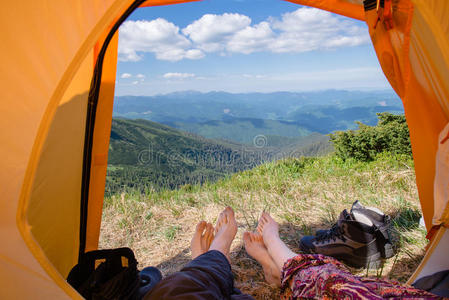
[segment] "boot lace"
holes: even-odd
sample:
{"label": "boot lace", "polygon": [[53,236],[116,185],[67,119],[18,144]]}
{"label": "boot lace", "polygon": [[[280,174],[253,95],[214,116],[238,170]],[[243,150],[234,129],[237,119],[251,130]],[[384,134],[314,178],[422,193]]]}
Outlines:
{"label": "boot lace", "polygon": [[324,232],[321,232],[315,236],[315,241],[319,242],[319,243],[328,241],[329,240],[337,241],[335,240],[338,238],[339,238],[343,241],[345,241],[344,233],[340,228],[336,222],[329,230],[328,230]]}

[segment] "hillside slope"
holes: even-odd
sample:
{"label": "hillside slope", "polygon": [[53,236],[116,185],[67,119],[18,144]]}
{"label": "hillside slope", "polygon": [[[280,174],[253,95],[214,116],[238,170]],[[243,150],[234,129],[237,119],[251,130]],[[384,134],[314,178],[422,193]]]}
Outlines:
{"label": "hillside slope", "polygon": [[344,161],[334,155],[317,158],[288,159],[264,164],[253,169],[238,173],[214,183],[206,183],[202,185],[187,185],[177,190],[150,191],[145,195],[134,193],[116,195],[105,199],[100,242],[100,247],[105,248],[127,246],[135,250],[140,267],[157,266],[165,275],[177,271],[190,260],[189,244],[196,224],[200,219],[215,223],[219,212],[227,205],[234,207],[238,224],[238,232],[231,251],[231,259],[237,287],[259,299],[279,299],[279,291],[264,283],[262,268],[245,253],[242,243],[242,232],[255,229],[261,210],[268,210],[280,225],[281,237],[294,251],[298,251],[298,242],[302,236],[311,234],[317,229],[330,227],[336,220],[340,211],[351,206],[354,200],[360,200],[363,204],[376,207],[391,215],[397,233],[399,248],[398,254],[387,261],[383,269],[375,270],[351,270],[358,275],[382,276],[405,282],[421,259],[426,245],[425,232],[419,225],[420,212],[413,163],[409,155],[381,154],[372,162],[362,162],[351,159]]}
{"label": "hillside slope", "polygon": [[317,134],[292,140],[283,147],[270,147],[267,142],[274,141],[280,144],[279,138],[260,136],[261,140],[257,146],[244,145],[228,141],[208,139],[147,120],[135,120],[113,119],[109,151],[106,194],[110,195],[128,188],[134,188],[144,192],[149,189],[174,188],[187,183],[193,184],[208,181],[214,181],[229,174],[254,167],[264,162],[290,156],[314,156],[327,153],[330,148],[329,137]]}

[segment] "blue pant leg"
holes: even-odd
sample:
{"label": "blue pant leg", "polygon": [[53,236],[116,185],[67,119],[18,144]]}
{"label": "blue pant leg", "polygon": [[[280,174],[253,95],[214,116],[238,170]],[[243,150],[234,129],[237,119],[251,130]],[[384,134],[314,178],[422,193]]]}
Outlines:
{"label": "blue pant leg", "polygon": [[211,250],[196,258],[187,264],[182,270],[163,279],[146,295],[144,299],[190,299],[194,300],[225,299],[254,299],[247,295],[236,295],[236,289],[234,289],[234,280],[230,265],[225,255],[220,252],[215,250]]}

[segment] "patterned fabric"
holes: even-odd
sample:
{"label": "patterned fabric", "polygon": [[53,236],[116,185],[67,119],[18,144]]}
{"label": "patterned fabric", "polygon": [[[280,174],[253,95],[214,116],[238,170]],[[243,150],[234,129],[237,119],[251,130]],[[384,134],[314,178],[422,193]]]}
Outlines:
{"label": "patterned fabric", "polygon": [[286,262],[283,267],[281,285],[281,299],[386,299],[444,299],[425,291],[416,289],[410,286],[401,284],[393,281],[376,278],[365,278],[352,275],[344,265],[335,259],[324,255],[316,254],[300,254]]}

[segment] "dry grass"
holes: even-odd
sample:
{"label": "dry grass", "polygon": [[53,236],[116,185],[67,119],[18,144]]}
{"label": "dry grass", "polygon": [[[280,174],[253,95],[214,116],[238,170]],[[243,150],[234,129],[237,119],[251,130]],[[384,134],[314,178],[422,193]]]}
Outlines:
{"label": "dry grass", "polygon": [[265,283],[260,266],[247,255],[242,245],[242,233],[247,230],[254,230],[261,210],[268,210],[281,226],[281,237],[295,252],[301,236],[315,233],[315,229],[328,228],[337,219],[340,211],[351,206],[352,202],[358,199],[365,205],[376,206],[393,217],[400,247],[396,256],[386,261],[383,268],[378,270],[353,270],[354,274],[386,277],[404,282],[422,258],[426,243],[424,230],[416,224],[419,217],[419,205],[412,162],[407,157],[382,155],[376,162],[362,163],[353,161],[343,162],[332,156],[316,159],[292,159],[264,165],[252,170],[237,174],[228,179],[202,186],[188,186],[176,191],[151,192],[147,195],[122,194],[105,200],[100,242],[100,247],[107,248],[126,246],[134,250],[141,267],[151,265],[159,267],[164,275],[175,272],[190,260],[189,243],[197,222],[203,219],[214,224],[220,211],[227,205],[234,207],[238,224],[238,232],[232,248],[231,257],[237,287],[259,299],[279,298],[278,290]]}

